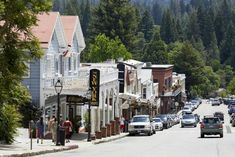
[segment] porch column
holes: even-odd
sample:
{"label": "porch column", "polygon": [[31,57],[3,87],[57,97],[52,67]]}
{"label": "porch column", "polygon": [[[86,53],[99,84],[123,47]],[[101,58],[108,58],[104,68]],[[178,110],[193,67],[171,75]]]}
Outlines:
{"label": "porch column", "polygon": [[104,96],[102,99],[102,103],[103,117],[103,122],[102,126],[105,127],[105,122],[106,124],[105,117],[105,101],[106,97]]}
{"label": "porch column", "polygon": [[107,119],[106,124],[109,124],[110,122],[110,106],[109,108],[110,104],[110,94],[108,92],[107,101]]}
{"label": "porch column", "polygon": [[114,110],[115,112],[115,98],[114,100],[115,94],[113,92],[112,97],[112,119],[113,121],[115,117],[114,113],[115,114]]}

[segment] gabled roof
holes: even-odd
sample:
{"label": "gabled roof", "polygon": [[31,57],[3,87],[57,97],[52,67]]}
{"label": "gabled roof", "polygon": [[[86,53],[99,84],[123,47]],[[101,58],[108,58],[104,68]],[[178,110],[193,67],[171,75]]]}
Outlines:
{"label": "gabled roof", "polygon": [[41,43],[42,48],[48,48],[49,44],[51,40],[56,23],[57,19],[59,15],[59,13],[57,12],[48,12],[50,13],[45,13],[39,14],[37,15],[38,23],[37,21],[37,26],[33,27],[32,30],[33,34],[38,38],[40,43]]}
{"label": "gabled roof", "polygon": [[74,35],[75,36],[76,36],[78,44],[78,48],[80,52],[85,48],[85,43],[81,27],[79,17],[77,16],[61,16],[62,21],[66,37],[67,41],[69,46],[72,46],[73,42]]}
{"label": "gabled roof", "polygon": [[72,45],[73,41],[73,37],[75,33],[76,29],[77,18],[78,20],[77,16],[61,16],[62,23],[64,28],[65,35],[68,43],[68,45]]}

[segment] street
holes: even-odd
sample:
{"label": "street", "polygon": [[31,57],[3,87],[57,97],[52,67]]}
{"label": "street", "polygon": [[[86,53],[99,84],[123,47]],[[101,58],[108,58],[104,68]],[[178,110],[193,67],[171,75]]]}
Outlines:
{"label": "street", "polygon": [[209,115],[214,113],[216,111],[220,111],[224,112],[225,116],[224,131],[224,137],[219,139],[219,136],[207,136],[204,138],[200,138],[200,124],[198,124],[196,128],[191,127],[181,128],[179,124],[172,127],[166,130],[156,132],[156,134],[151,136],[128,136],[119,140],[111,142],[95,145],[79,146],[79,149],[63,152],[51,154],[41,155],[47,157],[61,157],[65,156],[74,157],[121,157],[119,156],[126,157],[179,157],[232,157],[235,153],[235,127],[233,128],[229,122],[229,117],[227,113],[227,106],[223,104],[219,106],[212,106],[204,101],[194,112],[195,113],[199,114],[201,119],[205,115]]}

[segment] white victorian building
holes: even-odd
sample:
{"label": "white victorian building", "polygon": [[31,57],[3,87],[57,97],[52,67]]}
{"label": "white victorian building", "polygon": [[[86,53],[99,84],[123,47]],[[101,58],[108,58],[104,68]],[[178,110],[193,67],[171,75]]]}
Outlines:
{"label": "white victorian building", "polygon": [[118,104],[118,72],[116,66],[109,66],[86,64],[82,65],[80,62],[80,55],[85,47],[85,44],[78,16],[62,16],[57,12],[50,12],[47,14],[45,13],[38,15],[38,26],[34,27],[33,30],[34,35],[38,38],[44,53],[42,59],[30,61],[29,66],[29,71],[28,76],[24,78],[23,83],[30,91],[32,98],[31,106],[32,105],[43,108],[44,114],[50,117],[56,114],[58,109],[57,100],[57,95],[55,91],[55,84],[58,79],[62,82],[63,87],[60,98],[60,106],[61,110],[60,112],[62,119],[69,118],[76,124],[79,118],[81,118],[84,125],[87,123],[86,118],[88,105],[86,102],[80,103],[70,100],[76,100],[76,98],[85,98],[89,87],[89,75],[90,69],[100,69],[100,86],[99,103],[98,107],[91,107],[91,132],[94,134],[101,135],[102,128],[104,128],[104,136],[109,136],[118,132],[118,128],[114,129],[116,124],[115,117],[119,117],[119,107],[115,104]]}

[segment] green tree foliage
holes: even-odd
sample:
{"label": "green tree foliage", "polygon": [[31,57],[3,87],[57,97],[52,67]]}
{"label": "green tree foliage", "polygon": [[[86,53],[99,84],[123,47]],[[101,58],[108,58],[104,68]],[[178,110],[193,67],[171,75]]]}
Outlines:
{"label": "green tree foliage", "polygon": [[121,57],[121,58],[125,59],[129,59],[132,57],[131,54],[122,43],[120,39],[117,36],[115,39],[111,39],[103,34],[99,34],[96,38],[93,45],[92,43],[90,46],[89,59],[92,62],[103,62],[107,60],[108,59],[117,59]]}
{"label": "green tree foliage", "polygon": [[173,59],[174,67],[175,71],[179,72],[177,73],[182,73],[186,74],[186,87],[188,90],[193,86],[203,83],[201,77],[202,79],[202,73],[204,65],[205,65],[201,56],[199,52],[195,49],[194,49],[192,45],[188,43],[185,43],[182,47],[181,51],[180,53],[176,53]]}
{"label": "green tree foliage", "polygon": [[227,92],[230,94],[235,95],[235,77],[233,77],[233,78],[230,82],[227,87]]}
{"label": "green tree foliage", "polygon": [[158,1],[154,2],[151,12],[153,17],[154,22],[156,25],[160,25],[162,20],[162,16],[163,12],[161,7],[159,3],[157,2]]}
{"label": "green tree foliage", "polygon": [[136,12],[135,8],[131,5],[129,0],[124,0],[120,1],[114,0],[100,0],[100,2],[98,6],[94,9],[94,13],[92,17],[91,26],[91,32],[93,33],[93,37],[100,33],[104,33],[108,38],[114,39],[117,37],[119,37],[123,44],[129,49],[134,46],[133,45],[133,40],[137,31],[137,25],[138,27],[137,21]]}
{"label": "green tree foliage", "polygon": [[16,106],[10,104],[8,105],[3,105],[0,109],[0,141],[4,141],[5,143],[10,144],[14,142],[14,135],[18,134],[17,133],[17,129],[20,125],[20,121],[22,117],[17,110]]}
{"label": "green tree foliage", "polygon": [[[0,114],[5,115],[3,118],[3,121],[8,121],[4,118],[8,118],[12,120],[11,117],[15,118],[18,115],[12,115],[16,112],[9,113],[11,114],[6,114],[8,111],[29,100],[28,93],[26,89],[20,84],[22,78],[27,72],[27,67],[26,63],[31,60],[40,58],[43,53],[42,52],[38,41],[31,31],[31,27],[36,25],[37,20],[36,15],[43,11],[49,11],[51,7],[51,1],[49,0],[40,1],[36,0],[27,0],[29,1],[21,0],[10,0],[6,1],[1,1],[0,6],[0,23],[3,25],[0,25],[0,99]],[[1,130],[0,134],[3,135],[9,134],[13,135],[16,128],[13,128],[13,126],[8,126],[19,120],[15,119],[3,130]],[[0,140],[4,140],[9,144],[13,140],[5,138]],[[8,107],[9,104],[13,107]],[[8,137],[11,138],[12,136]]]}
{"label": "green tree foliage", "polygon": [[174,20],[174,18],[173,18],[171,13],[169,9],[167,9],[163,14],[163,16],[161,26],[160,33],[162,40],[164,40],[167,44],[175,41],[176,40],[176,36],[175,34],[176,28]]}
{"label": "green tree foliage", "polygon": [[142,60],[143,61],[148,62],[152,62],[154,64],[164,64],[168,63],[168,57],[166,49],[167,51],[167,46],[163,40],[161,40],[159,31],[156,31],[153,38],[149,44],[147,44],[144,50],[144,54]]}
{"label": "green tree foliage", "polygon": [[144,33],[144,38],[147,40],[145,41],[150,41],[152,37],[153,33],[153,20],[148,11],[146,10],[143,14],[142,18],[140,22],[139,30]]}

